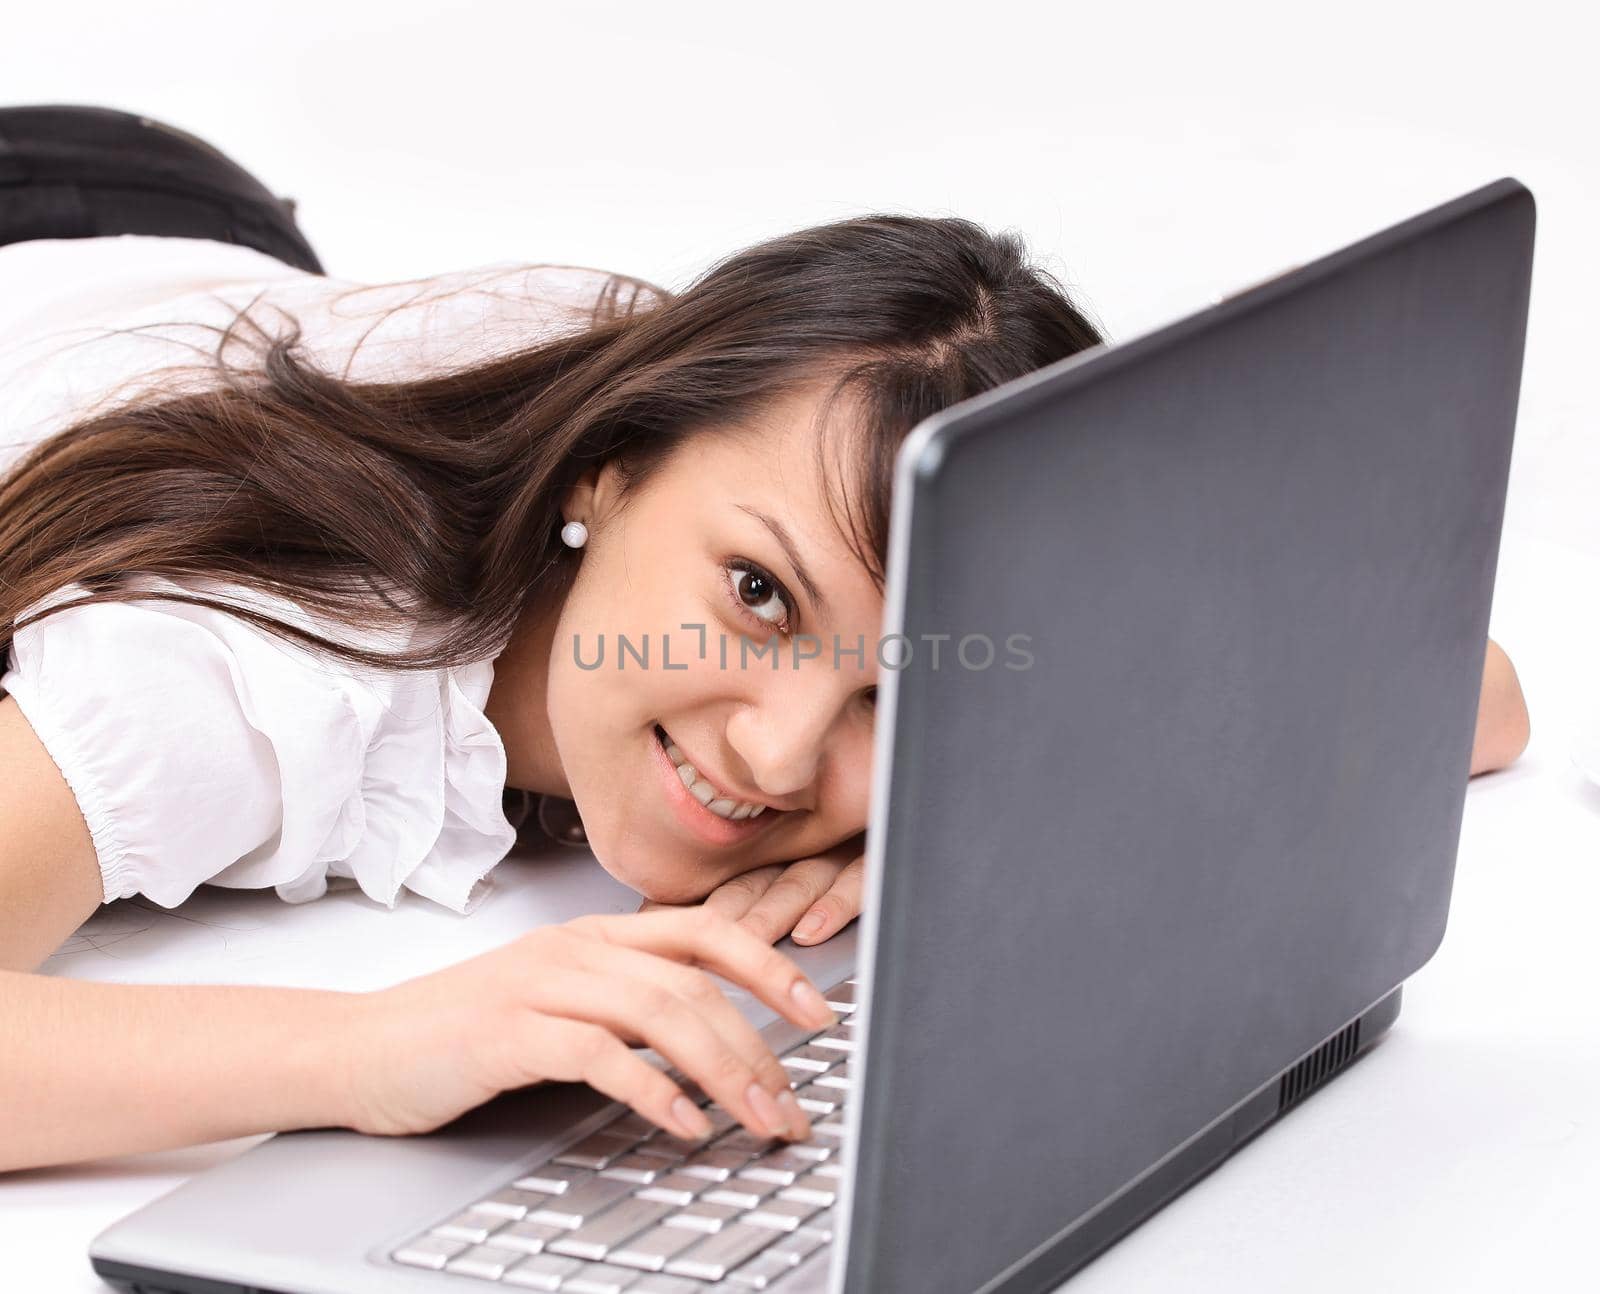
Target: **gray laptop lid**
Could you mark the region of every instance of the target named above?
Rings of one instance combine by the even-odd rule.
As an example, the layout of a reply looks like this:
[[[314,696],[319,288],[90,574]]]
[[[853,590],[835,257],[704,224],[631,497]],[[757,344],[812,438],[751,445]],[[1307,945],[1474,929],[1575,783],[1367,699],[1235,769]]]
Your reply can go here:
[[[900,453],[885,631],[911,637],[911,663],[883,671],[863,942],[867,1060],[851,1118],[858,1169],[846,1192],[845,1287],[851,1294],[981,1290],[1370,1006],[1428,960],[1444,931],[1468,771],[1519,387],[1534,221],[1532,195],[1505,179],[1135,342],[1068,359],[922,423]],[[924,635],[947,633],[936,669]],[[1010,645],[1010,634],[1028,635],[1029,668]]]

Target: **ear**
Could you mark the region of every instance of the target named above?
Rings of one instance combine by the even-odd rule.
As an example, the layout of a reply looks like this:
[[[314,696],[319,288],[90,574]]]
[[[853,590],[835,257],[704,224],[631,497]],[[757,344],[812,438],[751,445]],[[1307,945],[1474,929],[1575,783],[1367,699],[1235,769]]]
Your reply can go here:
[[[593,532],[598,522],[603,522],[618,499],[617,472],[614,461],[608,461],[597,468],[587,469],[563,495],[561,503],[561,513],[565,521],[581,521]]]

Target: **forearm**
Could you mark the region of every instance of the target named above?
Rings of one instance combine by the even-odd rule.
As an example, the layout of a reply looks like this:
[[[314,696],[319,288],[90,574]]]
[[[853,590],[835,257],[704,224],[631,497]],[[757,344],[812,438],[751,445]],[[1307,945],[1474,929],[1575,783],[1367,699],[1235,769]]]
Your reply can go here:
[[[342,1124],[346,1107],[341,1075],[347,1069],[335,1049],[346,1036],[357,995],[330,991],[260,987],[104,984],[0,970],[0,1172],[211,1141],[261,1132]]]
[[[1509,658],[1499,645],[1490,640],[1487,645],[1473,748],[1469,773],[1473,775],[1504,767],[1514,761],[1526,747],[1530,734],[1530,723],[1526,703],[1514,668]]]

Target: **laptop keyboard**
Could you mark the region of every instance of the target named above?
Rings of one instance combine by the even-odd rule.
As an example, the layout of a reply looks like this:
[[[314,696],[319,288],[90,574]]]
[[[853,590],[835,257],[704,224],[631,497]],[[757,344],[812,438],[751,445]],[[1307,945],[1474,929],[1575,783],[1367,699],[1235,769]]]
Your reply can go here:
[[[703,1142],[684,1142],[631,1110],[391,1252],[396,1263],[493,1281],[512,1288],[578,1294],[740,1294],[772,1289],[791,1294],[824,1290],[843,1162],[844,1112],[851,1088],[857,982],[852,976],[823,993],[841,1021],[779,1054],[800,1105],[812,1119],[812,1139],[799,1143],[752,1134],[675,1069],[670,1072],[711,1121],[714,1133]]]

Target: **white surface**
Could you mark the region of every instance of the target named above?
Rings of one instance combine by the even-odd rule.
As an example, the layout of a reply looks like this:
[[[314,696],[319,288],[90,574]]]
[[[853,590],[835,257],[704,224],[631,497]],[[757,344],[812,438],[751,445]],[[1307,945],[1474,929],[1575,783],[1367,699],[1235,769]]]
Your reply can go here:
[[[1593,921],[1600,889],[1600,794],[1568,759],[1600,741],[1600,640],[1593,601],[1600,550],[1600,449],[1590,375],[1600,268],[1591,246],[1600,216],[1593,44],[1561,0],[1495,5],[1353,1],[1335,10],[1254,3],[1049,6],[1001,0],[983,6],[709,5],[616,7],[285,0],[227,10],[193,0],[133,5],[65,1],[6,14],[0,88],[6,102],[90,102],[148,112],[204,136],[300,202],[302,223],[332,273],[389,280],[511,259],[601,265],[678,287],[715,257],[766,234],[869,209],[955,214],[1020,231],[1117,337],[1127,335],[1504,173],[1520,177],[1540,201],[1532,320],[1493,632],[1517,664],[1533,715],[1533,744],[1516,767],[1471,785],[1450,931],[1438,956],[1411,982],[1397,1029],[1372,1056],[1076,1278],[1071,1291],[1592,1289],[1600,1064]],[[346,894],[293,910],[262,896],[208,896],[72,966],[136,978],[168,967],[266,982],[379,984],[491,945],[523,921],[582,909],[582,893],[545,893],[533,870],[468,919],[412,907],[371,913]],[[21,1290],[99,1291],[81,1254],[98,1228],[242,1143],[0,1181],[0,1247]],[[599,903],[624,896],[597,874]]]

